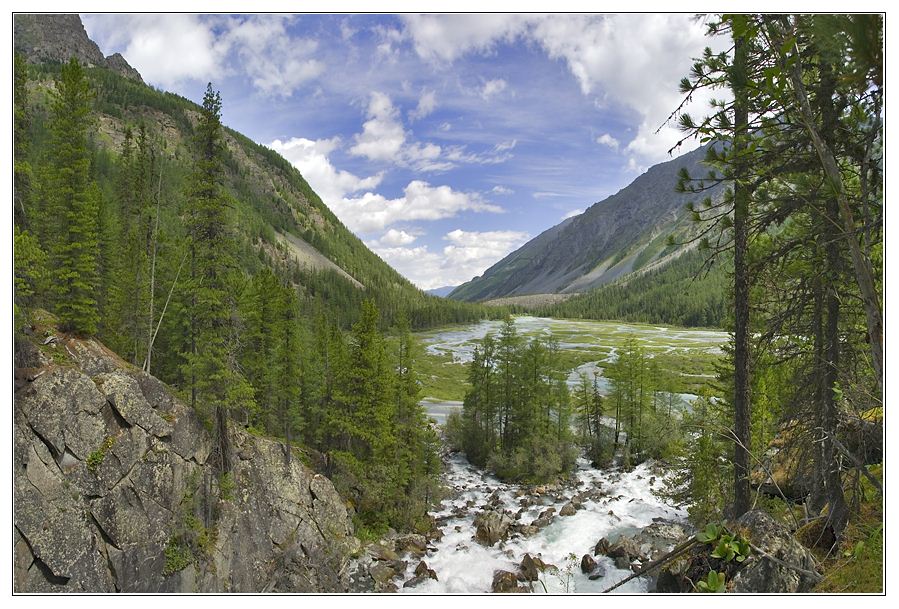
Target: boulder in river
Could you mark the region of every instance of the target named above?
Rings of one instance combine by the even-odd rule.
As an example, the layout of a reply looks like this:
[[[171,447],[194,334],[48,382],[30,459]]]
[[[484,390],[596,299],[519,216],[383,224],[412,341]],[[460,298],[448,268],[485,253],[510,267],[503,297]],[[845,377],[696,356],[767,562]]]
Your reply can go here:
[[[576,515],[577,509],[573,503],[569,502],[564,505],[559,512],[559,515],[564,517]]]
[[[494,572],[491,590],[495,593],[502,593],[529,592],[528,588],[519,585],[518,576],[514,573],[504,570],[496,570]]]
[[[425,561],[420,561],[416,567],[414,574],[416,577],[429,578],[434,580],[438,580],[436,572],[434,569],[429,568]]]
[[[529,554],[525,554],[520,564],[520,571],[518,575],[519,580],[533,582],[538,580],[540,573],[546,570],[547,566],[541,558],[537,557],[533,557]]]
[[[491,547],[499,541],[504,540],[508,537],[509,528],[515,521],[510,517],[506,513],[494,510],[488,510],[477,515],[473,523],[476,529],[475,537],[475,541],[484,546]]]
[[[584,554],[581,560],[580,567],[582,573],[588,575],[593,572],[597,565],[597,564],[593,557],[588,554]]]
[[[594,556],[607,555],[610,548],[610,542],[605,538],[601,538],[595,546],[594,551]]]

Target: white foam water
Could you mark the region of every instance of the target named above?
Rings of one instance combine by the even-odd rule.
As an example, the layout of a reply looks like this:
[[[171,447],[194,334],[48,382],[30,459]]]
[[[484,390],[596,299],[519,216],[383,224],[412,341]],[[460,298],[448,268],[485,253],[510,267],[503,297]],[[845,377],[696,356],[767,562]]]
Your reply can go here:
[[[545,494],[540,497],[543,501],[522,513],[521,522],[530,523],[544,510],[553,505],[557,511],[578,491],[599,488],[605,492],[602,498],[584,501],[582,509],[569,517],[556,516],[552,523],[530,537],[518,537],[486,548],[474,541],[474,518],[493,492],[498,492],[502,506],[514,512],[519,508],[519,486],[503,483],[468,463],[464,456],[458,454],[448,457],[445,482],[455,493],[431,514],[437,519],[446,518],[442,525],[444,536],[424,559],[437,574],[438,581],[429,580],[413,588],[400,589],[406,593],[490,593],[494,570],[518,571],[519,563],[527,553],[559,568],[558,574],[544,572],[532,588],[535,593],[599,593],[630,575],[632,571],[617,569],[608,557],[596,557],[597,564],[606,570],[604,577],[591,581],[580,569],[580,559],[585,554],[592,554],[597,540],[635,531],[651,524],[654,517],[683,522],[687,513],[660,500],[651,491],[663,483],[660,477],[653,480],[651,464],[642,464],[628,473],[616,468],[600,470],[591,467],[585,459],[579,459],[576,479],[581,484],[564,489],[564,498],[556,500]],[[647,578],[635,578],[615,591],[635,593],[647,592]],[[417,562],[411,559],[403,581],[410,579]],[[464,509],[464,514],[454,516],[472,500],[475,507]]]

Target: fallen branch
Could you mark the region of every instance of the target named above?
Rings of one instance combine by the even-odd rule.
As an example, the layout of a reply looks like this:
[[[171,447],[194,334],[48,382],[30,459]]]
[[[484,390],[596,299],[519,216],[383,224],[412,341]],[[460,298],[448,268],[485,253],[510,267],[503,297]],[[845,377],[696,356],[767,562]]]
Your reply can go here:
[[[624,584],[653,570],[664,564],[670,562],[682,554],[695,545],[699,543],[694,537],[690,537],[687,541],[683,542],[666,554],[643,567],[638,571],[603,591],[602,593],[608,593]]]

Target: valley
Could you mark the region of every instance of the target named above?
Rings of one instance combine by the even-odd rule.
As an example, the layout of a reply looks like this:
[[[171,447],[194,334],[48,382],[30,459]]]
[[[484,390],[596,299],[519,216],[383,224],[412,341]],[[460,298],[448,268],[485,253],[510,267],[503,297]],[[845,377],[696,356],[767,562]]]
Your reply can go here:
[[[514,321],[520,335],[526,338],[554,338],[558,341],[560,359],[571,372],[568,385],[573,388],[578,381],[578,371],[587,372],[592,381],[592,369],[601,370],[602,363],[615,361],[617,351],[627,339],[633,339],[646,350],[647,356],[659,365],[661,378],[656,380],[670,393],[695,395],[705,388],[709,379],[713,377],[715,363],[720,361],[722,345],[727,342],[727,333],[718,330],[670,327],[655,325],[585,320],[569,320],[528,316],[515,316]],[[420,370],[422,403],[428,413],[443,417],[448,406],[461,403],[467,386],[465,365],[471,362],[476,344],[488,334],[497,334],[503,322],[496,320],[485,321],[419,332],[415,335],[421,347]]]

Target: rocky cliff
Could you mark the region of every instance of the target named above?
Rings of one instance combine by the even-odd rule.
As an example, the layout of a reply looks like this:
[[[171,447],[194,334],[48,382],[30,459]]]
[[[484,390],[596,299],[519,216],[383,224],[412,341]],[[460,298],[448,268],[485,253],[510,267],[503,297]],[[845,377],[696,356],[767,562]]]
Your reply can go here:
[[[232,472],[219,477],[209,461],[215,445],[207,427],[194,411],[182,404],[162,382],[122,361],[96,340],[82,340],[57,334],[51,329],[36,329],[32,341],[17,344],[14,434],[14,588],[16,592],[261,592],[340,592],[348,589],[347,563],[358,546],[343,502],[329,480],[305,467],[296,453],[288,464],[283,444],[231,429]]]
[[[73,57],[83,64],[90,66],[106,67],[130,79],[143,82],[139,73],[118,52],[105,58],[97,44],[89,38],[78,15],[74,14],[42,14],[38,15],[18,14],[14,16],[14,44],[16,51],[21,52],[28,61],[35,63],[49,62],[64,63]]]

